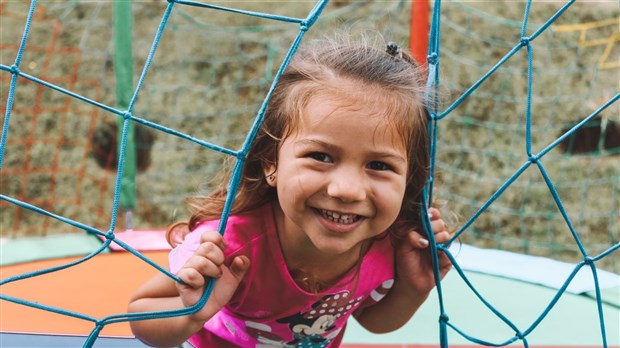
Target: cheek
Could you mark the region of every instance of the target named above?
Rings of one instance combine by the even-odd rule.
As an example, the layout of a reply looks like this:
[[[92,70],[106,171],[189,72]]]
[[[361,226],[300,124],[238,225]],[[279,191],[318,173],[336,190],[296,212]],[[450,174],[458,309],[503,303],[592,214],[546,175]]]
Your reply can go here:
[[[404,198],[405,194],[406,185],[404,180],[377,185],[375,193],[377,193],[378,200],[382,206],[387,215],[390,216],[390,219],[396,219],[403,203]]]
[[[294,210],[300,209],[306,202],[312,191],[311,190],[308,181],[301,176],[288,173],[285,181],[282,175],[278,182],[277,188],[278,198],[280,204],[283,210],[289,214],[292,214]]]
[[[376,185],[381,188],[378,189],[387,196],[393,197],[393,199],[401,199],[404,197],[406,188],[406,178],[399,176],[391,180],[379,181]]]
[[[291,168],[279,178],[278,188],[281,193],[285,193],[289,195],[300,195],[304,196],[312,194],[322,186],[323,176],[310,171],[297,168]]]

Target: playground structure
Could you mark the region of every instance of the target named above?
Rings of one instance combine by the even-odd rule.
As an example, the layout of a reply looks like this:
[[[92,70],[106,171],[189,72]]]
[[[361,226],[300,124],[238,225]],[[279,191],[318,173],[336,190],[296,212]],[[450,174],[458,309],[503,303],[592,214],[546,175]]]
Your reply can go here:
[[[431,67],[440,66],[441,105],[437,114],[434,197],[447,202],[448,209],[459,213],[460,239],[471,244],[548,256],[577,264],[583,261],[583,248],[603,268],[618,273],[617,255],[620,220],[620,181],[618,135],[619,116],[618,89],[618,5],[603,5],[599,10],[579,8],[580,4],[533,4],[528,24],[524,24],[525,3],[497,12],[458,2],[441,6],[439,54],[430,58]],[[226,156],[203,148],[200,144],[139,122],[126,122],[117,114],[31,80],[20,77],[13,104],[8,106],[9,82],[17,75],[13,67],[29,6],[19,3],[3,3],[0,63],[4,116],[1,217],[2,237],[7,240],[64,233],[84,234],[85,229],[28,207],[33,206],[103,232],[162,227],[184,216],[182,197],[207,189],[209,180],[223,180],[215,176]],[[177,5],[159,44],[132,115],[210,144],[232,149],[240,147],[270,84],[296,33],[286,26],[252,18],[243,23],[234,22],[238,16],[214,16],[209,24],[198,8]],[[118,74],[119,60],[130,63],[134,78],[123,86],[131,96],[168,3],[134,3],[133,8],[133,38],[129,57],[114,57],[112,22],[114,8],[104,2],[92,4],[74,2],[63,4],[43,1],[37,4],[19,71],[105,105],[115,105],[122,111],[130,100],[117,89],[121,79],[132,74]],[[307,36],[318,35],[348,19],[356,31],[370,23],[395,41],[408,42],[408,3],[398,0],[382,4],[343,1],[331,4]],[[535,155],[562,136],[562,140],[541,159],[565,208],[562,212],[540,173],[528,170],[497,196],[493,195],[528,158],[527,149]],[[135,163],[129,165],[131,154],[119,163],[136,167],[133,174],[118,170],[121,135],[134,134]],[[521,52],[479,84],[479,79],[521,42]],[[117,171],[136,178],[120,185],[135,195],[121,193],[117,204]],[[537,30],[564,6],[568,8],[544,30]],[[313,7],[293,9],[300,18]],[[574,233],[567,226],[564,215],[571,217]],[[531,65],[525,52],[528,47],[534,53]],[[535,40],[520,40],[536,32]],[[584,23],[577,14],[593,18]],[[574,136],[587,130],[592,136]],[[126,220],[116,218],[116,208]],[[572,127],[586,120],[577,130]],[[445,117],[446,104],[451,113]]]

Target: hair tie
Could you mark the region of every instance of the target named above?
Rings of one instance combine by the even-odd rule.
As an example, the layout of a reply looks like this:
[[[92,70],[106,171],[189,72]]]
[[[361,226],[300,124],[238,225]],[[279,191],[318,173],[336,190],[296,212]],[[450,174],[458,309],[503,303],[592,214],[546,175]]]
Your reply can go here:
[[[387,45],[386,52],[393,57],[398,58],[403,58],[402,52],[400,46],[394,42],[389,42]]]

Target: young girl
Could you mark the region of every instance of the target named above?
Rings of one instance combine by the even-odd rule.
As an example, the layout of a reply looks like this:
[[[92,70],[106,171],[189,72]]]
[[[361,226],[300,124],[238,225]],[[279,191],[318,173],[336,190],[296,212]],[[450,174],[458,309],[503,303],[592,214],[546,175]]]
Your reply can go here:
[[[193,199],[194,212],[189,222],[171,227],[168,240],[176,246],[170,254],[170,270],[184,282],[180,284],[160,273],[136,291],[129,306],[129,312],[169,310],[194,305],[201,297],[210,278],[216,278],[215,286],[205,306],[193,315],[131,322],[132,331],[141,341],[154,346],[177,346],[188,340],[196,347],[339,347],[347,320],[351,315],[368,330],[379,333],[395,330],[407,322],[425,300],[435,284],[428,243],[420,227],[420,200],[429,165],[428,140],[421,71],[407,54],[394,44],[378,49],[365,44],[342,44],[320,42],[310,45],[296,54],[276,87],[260,131],[249,152],[237,196],[223,236],[216,232],[226,195],[224,186],[206,197]],[[447,242],[450,237],[437,209],[429,209],[436,242]],[[444,277],[451,265],[446,255],[440,255],[440,276]]]

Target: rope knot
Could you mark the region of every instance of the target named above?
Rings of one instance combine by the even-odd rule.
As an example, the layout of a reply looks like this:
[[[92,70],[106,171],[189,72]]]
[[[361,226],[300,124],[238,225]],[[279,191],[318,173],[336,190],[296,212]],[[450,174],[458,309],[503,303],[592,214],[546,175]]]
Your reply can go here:
[[[19,74],[20,72],[19,67],[17,65],[13,64],[10,68],[10,72],[15,75]]]
[[[520,331],[517,331],[516,333],[516,337],[521,340],[524,340],[525,339],[525,335]]]
[[[447,314],[444,313],[440,315],[439,321],[445,323],[447,323],[449,320],[449,318]]]
[[[522,36],[520,40],[521,46],[527,46],[529,44],[530,40],[530,38],[525,36],[523,38]]]
[[[528,160],[532,163],[534,163],[534,164],[538,162],[538,156],[534,155],[530,155],[532,156],[529,156]]]
[[[309,29],[308,21],[304,20],[300,22],[300,30],[305,32],[306,31]]]
[[[429,65],[436,65],[438,62],[438,56],[436,52],[433,52],[427,56],[427,61]]]
[[[122,116],[125,120],[129,120],[131,117],[132,116],[130,112],[128,111],[124,111],[126,112],[123,112]]]
[[[594,263],[594,259],[593,258],[589,256],[585,256],[584,258],[584,262],[586,265],[590,265]]]

